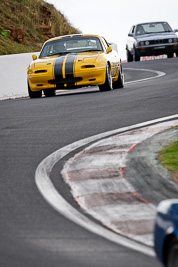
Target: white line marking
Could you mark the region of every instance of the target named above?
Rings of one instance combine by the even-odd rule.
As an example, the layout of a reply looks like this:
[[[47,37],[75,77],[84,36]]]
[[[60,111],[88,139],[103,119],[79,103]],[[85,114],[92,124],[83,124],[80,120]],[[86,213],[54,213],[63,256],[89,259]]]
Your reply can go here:
[[[152,72],[156,74],[157,74],[157,76],[146,78],[141,79],[128,82],[125,82],[125,84],[129,84],[136,83],[149,80],[157,78],[159,78],[166,75],[166,73],[159,71],[152,70],[148,69],[143,69],[127,68],[122,68],[126,70],[129,69],[127,70],[132,70],[143,71]]]
[[[50,174],[54,165],[61,159],[69,153],[74,150],[93,141],[112,135],[133,129],[150,125],[156,123],[178,118],[178,114],[166,117],[149,121],[126,127],[119,129],[114,130],[103,133],[86,138],[68,145],[54,152],[43,160],[38,166],[35,175],[35,181],[38,188],[41,194],[52,207],[67,218],[72,221],[88,230],[109,240],[118,244],[122,245],[140,252],[151,256],[155,256],[154,250],[150,247],[143,245],[137,243],[124,237],[120,236],[105,228],[97,224],[90,220],[70,205],[59,193],[54,186],[50,179]]]
[[[153,235],[149,234],[145,234],[147,235],[137,235],[133,237],[132,238],[137,241],[141,242],[145,242],[145,239],[147,241],[147,245],[150,245],[148,246],[153,245],[153,241],[154,243],[153,239]]]

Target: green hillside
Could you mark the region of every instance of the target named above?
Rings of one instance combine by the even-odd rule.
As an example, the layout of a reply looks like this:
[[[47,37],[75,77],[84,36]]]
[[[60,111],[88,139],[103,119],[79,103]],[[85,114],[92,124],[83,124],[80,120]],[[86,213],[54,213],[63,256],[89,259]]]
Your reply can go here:
[[[54,6],[42,0],[0,0],[0,55],[20,53],[29,52],[36,52],[40,50],[43,42],[50,38],[57,36],[75,33],[80,33],[79,29],[74,28],[61,12],[57,10]]]

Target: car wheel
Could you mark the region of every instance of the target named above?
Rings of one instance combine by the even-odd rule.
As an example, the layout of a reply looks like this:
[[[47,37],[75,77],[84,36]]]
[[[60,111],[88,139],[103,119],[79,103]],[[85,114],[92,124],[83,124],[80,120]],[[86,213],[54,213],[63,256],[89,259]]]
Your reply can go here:
[[[118,79],[117,81],[113,83],[113,89],[117,89],[125,87],[124,86],[124,76],[120,68]]]
[[[42,90],[38,91],[33,91],[30,89],[29,82],[28,83],[28,93],[30,98],[40,98],[42,95]]]
[[[112,78],[110,68],[109,63],[107,63],[106,70],[106,76],[105,83],[103,85],[99,85],[100,92],[101,91],[108,91],[112,90]]]
[[[174,54],[173,52],[171,53],[169,53],[167,54],[168,58],[173,58]]]
[[[167,259],[167,267],[177,267],[178,265],[178,243],[177,239],[173,239],[170,245],[170,246]]]
[[[127,62],[133,62],[133,56],[127,48]]]
[[[137,52],[135,48],[133,48],[133,61],[140,61],[140,56]]]
[[[53,89],[47,89],[43,90],[44,94],[46,97],[50,97],[55,96],[55,90]]]

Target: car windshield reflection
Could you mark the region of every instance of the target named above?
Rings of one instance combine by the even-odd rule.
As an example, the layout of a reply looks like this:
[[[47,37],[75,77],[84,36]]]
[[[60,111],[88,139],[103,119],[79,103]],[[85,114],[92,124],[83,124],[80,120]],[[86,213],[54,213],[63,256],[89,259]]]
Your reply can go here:
[[[156,23],[150,23],[138,24],[136,28],[136,35],[153,34],[169,32],[172,32],[173,31],[169,25],[168,23],[164,22],[160,22]]]
[[[100,41],[99,38],[92,36],[87,36],[89,37],[83,36],[79,36],[75,37],[67,37],[55,40],[48,42],[45,44],[39,57],[40,58],[57,55],[64,55],[70,53],[79,53],[86,52],[103,51],[103,49]]]

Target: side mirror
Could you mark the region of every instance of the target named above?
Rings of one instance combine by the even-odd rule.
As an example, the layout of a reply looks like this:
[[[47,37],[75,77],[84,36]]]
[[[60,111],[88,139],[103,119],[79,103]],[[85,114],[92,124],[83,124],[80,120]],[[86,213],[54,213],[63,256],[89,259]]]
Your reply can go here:
[[[37,59],[37,56],[36,55],[32,55],[32,59],[35,60]]]
[[[178,29],[174,29],[174,32],[178,32]]]
[[[133,37],[133,34],[131,33],[128,34],[129,37]]]
[[[112,50],[111,46],[110,45],[107,49],[107,54],[113,51]]]

